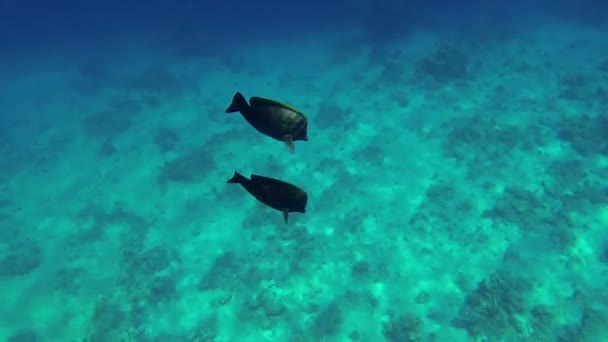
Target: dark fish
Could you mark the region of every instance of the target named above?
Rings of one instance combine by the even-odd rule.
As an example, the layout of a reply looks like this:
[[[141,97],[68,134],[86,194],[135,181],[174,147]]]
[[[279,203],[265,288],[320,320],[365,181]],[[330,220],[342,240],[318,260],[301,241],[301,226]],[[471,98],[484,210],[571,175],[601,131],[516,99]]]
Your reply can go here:
[[[251,97],[248,103],[244,96],[238,91],[233,97],[232,102],[226,110],[226,113],[240,112],[247,121],[257,130],[261,133],[277,140],[285,142],[291,152],[295,151],[294,141],[308,141],[307,130],[307,119],[305,115],[296,109],[285,104],[269,99],[258,97]]]
[[[249,179],[236,172],[233,177],[226,182],[240,184],[252,195],[258,200],[272,208],[282,212],[285,222],[288,222],[289,213],[294,212],[306,213],[307,200],[308,196],[303,190],[296,186],[277,179],[252,174]]]

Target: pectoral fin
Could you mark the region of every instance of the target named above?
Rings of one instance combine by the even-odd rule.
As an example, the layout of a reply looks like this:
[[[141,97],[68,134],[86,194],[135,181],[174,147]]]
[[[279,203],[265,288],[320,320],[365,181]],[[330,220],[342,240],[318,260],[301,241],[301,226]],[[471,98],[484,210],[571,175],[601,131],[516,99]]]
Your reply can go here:
[[[284,138],[284,140],[288,149],[291,153],[294,153],[295,151],[295,146],[292,135],[286,135]]]
[[[283,209],[283,216],[285,223],[288,223],[289,211],[288,209]]]

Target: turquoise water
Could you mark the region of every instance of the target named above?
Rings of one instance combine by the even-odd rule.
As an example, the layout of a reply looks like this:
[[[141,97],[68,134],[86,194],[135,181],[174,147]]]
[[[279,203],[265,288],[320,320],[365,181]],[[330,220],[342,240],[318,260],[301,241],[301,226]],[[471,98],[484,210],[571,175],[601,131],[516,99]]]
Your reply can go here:
[[[4,68],[0,94],[1,121],[0,166],[0,340],[14,341],[607,341],[608,211],[608,36],[603,28],[560,21],[545,21],[541,24],[500,34],[478,30],[475,36],[424,28],[377,43],[354,29],[332,29],[243,42],[222,52],[168,51],[138,36],[75,52],[68,59],[61,51],[22,55]],[[297,142],[293,155],[283,144],[255,132],[240,115],[223,113],[235,92],[277,99],[299,108],[309,119],[309,142]],[[239,187],[225,183],[235,171],[281,178],[301,186],[310,195],[306,214],[291,214],[287,225],[281,214],[260,204]]]

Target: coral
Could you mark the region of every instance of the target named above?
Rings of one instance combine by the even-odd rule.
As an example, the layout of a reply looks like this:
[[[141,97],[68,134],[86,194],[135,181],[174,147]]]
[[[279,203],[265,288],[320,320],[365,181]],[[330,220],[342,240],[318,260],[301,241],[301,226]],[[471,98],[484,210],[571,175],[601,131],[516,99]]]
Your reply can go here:
[[[123,251],[123,257],[128,256],[133,246],[141,246],[149,228],[155,221],[153,218],[145,218],[125,208],[120,202],[116,202],[111,209],[106,209],[92,203],[87,203],[76,214],[74,218],[75,224],[82,227],[80,231],[74,234],[72,244],[79,246],[97,240],[100,236],[106,232],[108,226],[121,226],[127,228],[121,232],[122,245]],[[140,247],[134,249],[135,253],[139,251]]]
[[[363,226],[363,222],[368,218],[370,214],[367,208],[363,207],[354,206],[346,212],[344,216],[341,221],[341,226],[344,227],[345,232],[356,234],[362,230]],[[341,203],[346,202],[346,198],[338,197],[337,202],[329,202],[332,203]]]
[[[14,334],[7,337],[6,342],[35,342],[39,340],[37,335],[35,331],[31,330],[24,330],[14,333]]]
[[[8,249],[9,253],[1,257],[0,262],[0,277],[14,277],[26,275],[28,274],[40,266],[43,261],[41,249],[35,241],[29,239],[25,240],[21,240],[11,244]]]
[[[382,332],[387,341],[392,342],[419,342],[424,341],[422,334],[424,323],[419,317],[409,313],[405,313],[397,316],[391,313],[390,321],[383,324]]]
[[[181,90],[181,83],[178,77],[167,69],[159,66],[154,66],[146,69],[140,74],[131,79],[128,83],[131,90],[158,95],[172,93],[178,90]]]
[[[162,127],[157,129],[154,135],[154,142],[161,152],[166,153],[174,150],[176,145],[180,142],[180,137],[179,133],[175,130],[171,129],[167,127]]]
[[[606,314],[600,310],[589,307],[586,307],[583,312],[580,325],[584,339],[589,341],[596,340],[602,340],[606,338],[606,333],[608,326],[608,318],[606,318]]]
[[[267,318],[277,317],[283,315],[287,310],[281,299],[279,297],[275,292],[269,289],[263,289],[255,295],[252,302],[250,302],[250,307],[254,309],[259,309],[264,313]]]
[[[560,342],[583,341],[581,336],[582,336],[580,328],[578,325],[565,325],[559,330],[559,334],[557,337],[556,342]]]
[[[476,115],[468,117],[459,117],[445,121],[431,132],[431,136],[441,138],[441,147],[444,157],[453,158],[459,163],[463,163],[469,167],[469,178],[476,178],[477,172],[486,174],[491,171],[495,171],[510,162],[513,154],[518,151],[528,151],[540,145],[544,145],[545,136],[539,133],[536,126],[522,126],[499,122],[490,115]]]
[[[574,117],[568,117],[564,116],[553,125],[558,133],[558,137],[563,141],[567,143],[582,156],[586,157],[598,154],[604,155],[608,155],[608,140],[605,139],[605,132],[608,131],[608,113],[593,116],[587,115],[581,115]]]
[[[318,106],[317,113],[314,117],[313,121],[316,127],[323,130],[328,129],[337,129],[341,131],[347,131],[351,123],[349,116],[346,111],[346,110],[337,105],[332,102],[321,102]]]
[[[92,113],[86,116],[82,122],[85,134],[92,138],[97,139],[103,142],[111,140],[127,131],[133,123],[134,119],[141,111],[141,105],[133,100],[119,98],[110,100],[107,105],[108,109]]]
[[[378,144],[370,143],[353,152],[352,159],[357,161],[361,166],[374,166],[376,167],[383,164],[384,158],[386,155],[385,148],[386,147]]]
[[[415,302],[418,304],[427,304],[431,299],[431,297],[429,293],[425,291],[420,291],[417,295],[415,299]]]
[[[557,100],[575,101],[579,102],[587,110],[595,107],[595,105],[605,106],[608,102],[608,92],[605,85],[605,82],[600,75],[577,73],[564,74],[559,78],[558,85],[559,92],[557,95]]]
[[[309,233],[307,229],[301,228],[291,230],[293,233],[290,238],[292,242],[290,259],[289,260],[289,270],[292,274],[307,268],[304,266],[310,265],[311,259],[316,255],[322,253],[321,247],[321,240],[316,236]]]
[[[351,270],[352,275],[357,278],[364,278],[368,276],[370,271],[370,265],[368,262],[364,261],[358,261],[353,264]]]
[[[572,160],[555,161],[548,167],[548,172],[552,177],[549,181],[542,183],[546,193],[553,198],[561,203],[561,210],[563,219],[568,220],[568,213],[580,213],[584,215],[588,215],[588,211],[591,207],[602,205],[608,201],[608,193],[604,186],[607,176],[604,171],[587,163],[584,159],[576,159]]]
[[[116,149],[111,139],[105,139],[99,148],[99,152],[102,156],[106,156],[109,157],[115,154],[116,153]]]
[[[547,169],[548,172],[552,177],[555,183],[560,185],[560,187],[567,186],[567,191],[571,190],[573,185],[576,185],[580,182],[584,181],[588,176],[588,169],[582,159],[574,159],[570,160],[557,160],[552,162]]]
[[[246,296],[238,310],[237,314],[241,322],[248,322],[255,326],[261,330],[270,330],[284,322],[290,318],[288,308],[285,304],[285,300],[280,296],[274,287],[262,287],[256,292],[251,292],[246,289],[240,292],[239,296]]]
[[[176,259],[176,255],[166,248],[155,246],[140,253],[129,260],[124,260],[129,262],[129,269],[138,273],[148,274],[152,274],[163,271],[169,267],[172,261]]]
[[[476,289],[467,295],[459,310],[459,316],[452,322],[455,326],[465,329],[470,336],[474,338],[485,336],[489,338],[503,338],[519,329],[515,316],[526,312],[526,294],[531,289],[531,285],[527,280],[506,275],[504,272],[495,272],[479,283]]]
[[[401,39],[406,36],[418,26],[430,18],[430,12],[421,10],[423,2],[418,0],[411,0],[406,2],[396,1],[379,1],[368,0],[355,2],[355,13],[352,14],[357,20],[355,24],[362,32],[365,38],[370,44],[375,45],[386,43],[391,41],[396,38]],[[382,21],[377,19],[382,17]]]
[[[491,218],[498,222],[509,223],[513,224],[524,230],[529,230],[537,228],[543,225],[546,218],[551,217],[547,213],[545,206],[545,202],[536,194],[529,190],[512,186],[507,186],[495,202],[494,207],[484,212],[483,216],[487,218]]]
[[[193,150],[188,153],[166,163],[162,167],[158,179],[159,185],[164,186],[170,182],[188,183],[195,182],[199,182],[205,179],[209,172],[215,168],[215,161],[210,149],[206,146],[202,146],[194,150]]]
[[[205,276],[204,275],[199,284],[199,289],[205,290],[208,289],[233,289],[239,280],[236,276],[238,272],[239,264],[240,260],[234,252],[226,252],[218,256]]]
[[[55,274],[53,278],[54,284],[56,288],[68,294],[73,295],[77,295],[80,290],[83,280],[87,274],[86,270],[82,268],[66,266],[66,267],[59,269]]]
[[[127,131],[132,126],[132,118],[128,116],[124,116],[110,111],[99,111],[88,115],[84,118],[83,123],[85,133],[90,137],[102,140],[103,141],[114,138]]]
[[[605,240],[600,247],[599,255],[598,256],[600,261],[605,264],[608,264],[608,240]]]
[[[234,291],[245,286],[254,286],[261,280],[258,272],[254,266],[248,266],[254,264],[253,260],[249,260],[244,263],[245,259],[239,257],[233,252],[229,251],[221,254],[217,257],[207,273],[201,279],[198,286],[199,290],[211,290],[218,289]]]
[[[553,246],[560,252],[565,251],[569,249],[576,244],[577,237],[576,233],[573,231],[570,218],[564,220],[560,220],[554,224],[549,234],[549,238],[551,241]]]
[[[407,234],[412,234],[416,233],[425,236],[434,232],[440,232],[443,234],[449,234],[457,239],[459,232],[457,229],[462,226],[462,220],[472,213],[473,206],[470,199],[458,194],[454,185],[441,181],[437,181],[428,188],[424,200],[417,209],[410,219],[409,224],[411,228],[407,230]]]
[[[112,112],[116,115],[122,116],[133,117],[139,114],[143,107],[140,103],[134,100],[127,98],[113,98],[108,101],[108,106]]]
[[[379,258],[372,257],[366,259],[353,262],[351,266],[351,275],[355,280],[363,282],[371,281],[372,282],[385,280],[388,275],[387,272],[386,261]]]
[[[559,85],[560,91],[558,97],[562,99],[571,100],[581,101],[586,99],[585,92],[587,86],[590,81],[587,76],[580,73],[574,74],[569,74],[562,76],[559,80]]]
[[[608,73],[608,59],[606,59],[598,65],[598,70],[603,73]]]
[[[316,315],[312,324],[313,333],[317,338],[317,340],[321,340],[324,338],[335,336],[340,330],[343,322],[342,311],[339,304],[336,300],[332,300],[328,305],[324,307],[322,311]]]
[[[532,340],[543,341],[553,341],[557,339],[559,331],[558,327],[560,323],[556,321],[555,313],[551,307],[542,305],[537,305],[532,308],[530,312],[530,324],[532,331],[530,337]]]
[[[150,296],[153,300],[153,302],[159,302],[166,301],[174,299],[178,297],[178,293],[176,289],[176,279],[171,276],[155,276],[151,281],[150,286]]]
[[[75,244],[85,242],[92,238],[88,235],[96,236],[108,225],[117,225],[123,228],[120,232],[120,253],[122,270],[120,275],[119,284],[131,297],[140,300],[146,300],[153,299],[159,292],[170,291],[165,289],[171,285],[159,284],[156,278],[159,272],[165,271],[173,261],[179,261],[176,253],[164,247],[153,247],[145,250],[144,245],[148,231],[154,220],[145,220],[136,214],[125,210],[118,202],[112,210],[105,211],[90,205],[84,208],[79,214],[80,219],[94,220],[89,232],[84,232],[85,236],[78,235]],[[70,283],[63,285],[70,287],[79,285]]]
[[[174,275],[167,271],[172,262],[179,261],[177,254],[167,248],[161,247],[153,247],[143,251],[141,246],[134,246],[138,250],[132,250],[128,256],[123,253],[123,260],[122,264],[123,268],[121,284],[129,294],[134,301],[139,302],[143,301],[154,304],[172,298],[177,295],[175,288],[177,280]]]
[[[113,341],[120,340],[120,336],[122,332],[128,324],[128,312],[121,310],[114,300],[107,297],[102,297],[98,299],[91,317],[92,328],[93,330],[87,340],[94,341]]]
[[[212,342],[216,341],[218,320],[216,313],[209,316],[204,318],[203,318],[192,335],[186,341],[207,342]]]
[[[441,43],[432,54],[418,61],[416,65],[416,70],[419,76],[427,76],[438,82],[448,82],[466,79],[469,73],[468,69],[469,63],[467,55],[461,50],[451,45],[445,43]]]

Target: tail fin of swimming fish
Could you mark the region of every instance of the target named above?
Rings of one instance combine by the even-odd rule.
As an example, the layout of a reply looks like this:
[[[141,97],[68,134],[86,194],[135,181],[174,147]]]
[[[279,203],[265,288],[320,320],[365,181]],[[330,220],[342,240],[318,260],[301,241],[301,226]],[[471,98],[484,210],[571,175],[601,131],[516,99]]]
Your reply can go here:
[[[248,107],[249,107],[249,105],[246,99],[240,92],[236,92],[234,96],[233,97],[232,102],[226,110],[225,112],[228,113],[240,112],[242,110]]]
[[[247,181],[250,179],[248,179],[237,172],[235,170],[233,177],[228,180],[227,183],[233,183],[242,184]]]

